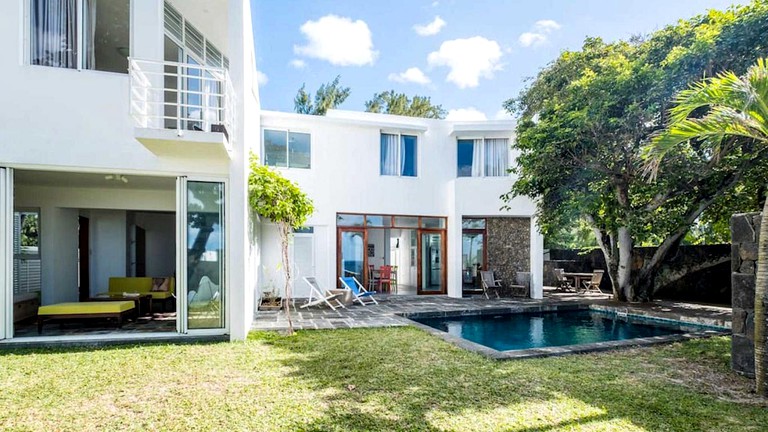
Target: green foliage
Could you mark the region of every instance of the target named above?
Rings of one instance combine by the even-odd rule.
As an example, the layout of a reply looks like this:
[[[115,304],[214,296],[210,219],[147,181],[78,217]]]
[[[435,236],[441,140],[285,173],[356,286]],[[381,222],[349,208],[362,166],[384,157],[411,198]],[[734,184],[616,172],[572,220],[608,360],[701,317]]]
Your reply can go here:
[[[334,109],[344,102],[350,94],[350,88],[340,86],[340,74],[332,82],[321,85],[315,94],[313,103],[311,95],[305,89],[305,84],[299,89],[294,100],[294,111],[301,114],[320,115],[325,115],[329,109]]]
[[[39,246],[39,213],[22,213],[21,215],[20,246],[31,247]]]
[[[441,105],[432,105],[430,97],[414,96],[412,100],[403,93],[397,93],[393,90],[383,92],[374,94],[373,98],[365,103],[366,112],[381,113],[406,116],[439,119],[443,119],[447,112]]]
[[[249,204],[256,213],[276,223],[283,223],[294,229],[302,227],[306,222],[307,218],[313,213],[314,207],[310,198],[293,182],[287,179],[273,169],[258,163],[257,157],[252,155],[250,159],[250,172],[248,181],[249,195]]]
[[[751,176],[766,179],[766,173],[749,153],[742,153],[713,168],[713,155],[695,144],[688,150],[666,158],[658,170],[656,182],[647,182],[641,148],[667,123],[667,113],[676,92],[705,76],[726,70],[742,73],[760,56],[768,54],[768,46],[761,35],[768,34],[768,3],[760,1],[747,6],[715,11],[667,27],[648,36],[610,43],[589,37],[580,51],[567,51],[542,71],[520,97],[505,102],[505,108],[520,115],[515,146],[520,153],[515,171],[519,178],[506,198],[523,195],[537,198],[539,220],[546,234],[553,234],[586,218],[592,218],[596,227],[607,234],[628,226],[636,244],[658,244],[690,226],[700,215],[699,206],[720,205],[719,215],[726,213],[723,208],[739,204],[726,198],[738,184],[752,186],[760,182],[745,183],[738,180]],[[754,190],[744,192],[757,196]]]

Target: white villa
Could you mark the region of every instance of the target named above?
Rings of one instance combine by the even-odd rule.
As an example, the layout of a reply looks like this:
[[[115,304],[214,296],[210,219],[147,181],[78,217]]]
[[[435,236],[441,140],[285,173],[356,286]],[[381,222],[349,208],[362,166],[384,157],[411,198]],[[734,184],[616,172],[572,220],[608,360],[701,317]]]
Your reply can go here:
[[[296,296],[308,295],[301,276],[315,276],[322,287],[337,287],[339,276],[353,274],[366,284],[372,283],[370,267],[393,266],[398,283],[385,288],[392,295],[445,295],[459,298],[478,289],[478,269],[492,269],[511,282],[517,273],[530,273],[530,297],[542,297],[543,239],[536,229],[533,201],[517,197],[505,211],[500,197],[511,186],[513,123],[506,121],[456,122],[334,110],[323,117],[260,110],[249,0],[8,0],[0,8],[0,51],[9,55],[0,73],[9,103],[0,108],[0,343],[23,341],[214,336],[244,339],[251,327],[262,293],[281,286],[277,228],[248,211],[247,182],[250,152],[297,183],[314,200],[316,211],[292,241]]]

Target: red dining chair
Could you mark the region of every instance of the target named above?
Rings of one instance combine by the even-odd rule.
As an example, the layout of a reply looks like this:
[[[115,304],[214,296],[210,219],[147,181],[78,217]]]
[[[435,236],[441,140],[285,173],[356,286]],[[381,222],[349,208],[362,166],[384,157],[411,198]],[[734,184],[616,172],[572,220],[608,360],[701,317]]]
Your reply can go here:
[[[387,292],[390,293],[392,286],[392,270],[391,266],[385,265],[380,267],[379,276],[377,283],[379,293],[380,292],[384,292],[383,285],[387,284]]]

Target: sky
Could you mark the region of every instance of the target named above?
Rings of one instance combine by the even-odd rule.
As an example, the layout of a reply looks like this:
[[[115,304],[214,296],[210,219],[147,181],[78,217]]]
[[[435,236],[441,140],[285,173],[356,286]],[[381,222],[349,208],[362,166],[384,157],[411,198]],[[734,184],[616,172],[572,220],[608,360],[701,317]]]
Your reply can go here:
[[[735,0],[343,0],[251,0],[262,110],[293,111],[293,99],[303,83],[311,93],[340,74],[342,84],[351,88],[351,94],[339,109],[363,111],[365,102],[378,92],[393,90],[412,96],[427,96],[447,110],[449,120],[505,119],[502,102],[518,95],[528,80],[565,50],[577,50],[588,35],[611,41],[647,33],[712,9],[726,9]]]

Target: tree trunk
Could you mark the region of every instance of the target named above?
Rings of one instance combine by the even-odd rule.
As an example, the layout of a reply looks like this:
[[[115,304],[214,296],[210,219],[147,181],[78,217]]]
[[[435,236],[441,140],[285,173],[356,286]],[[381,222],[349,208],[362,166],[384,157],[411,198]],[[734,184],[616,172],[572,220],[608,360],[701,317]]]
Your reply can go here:
[[[633,242],[631,234],[627,227],[620,227],[618,230],[618,249],[619,253],[617,277],[618,281],[618,286],[617,290],[620,294],[621,301],[630,301],[635,300],[635,293],[633,285],[632,271],[633,257],[634,253],[633,248]]]
[[[292,285],[291,281],[292,277],[291,268],[291,264],[289,254],[289,247],[290,235],[292,230],[291,226],[283,222],[279,222],[278,227],[281,241],[282,255],[282,261],[285,279],[284,311],[288,322],[288,334],[291,335],[294,333],[290,311],[290,307],[292,296]]]
[[[764,302],[768,285],[768,200],[766,200],[762,212],[758,246],[758,258],[756,274],[754,314],[754,361],[756,388],[757,395],[766,395],[766,375],[765,364],[766,332],[766,325],[765,306]]]

